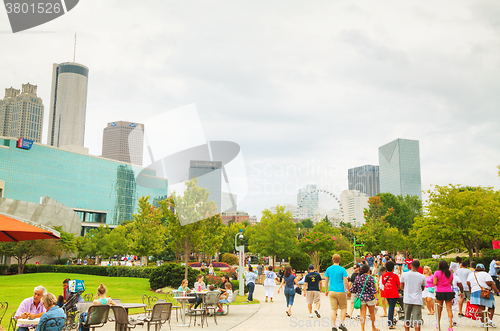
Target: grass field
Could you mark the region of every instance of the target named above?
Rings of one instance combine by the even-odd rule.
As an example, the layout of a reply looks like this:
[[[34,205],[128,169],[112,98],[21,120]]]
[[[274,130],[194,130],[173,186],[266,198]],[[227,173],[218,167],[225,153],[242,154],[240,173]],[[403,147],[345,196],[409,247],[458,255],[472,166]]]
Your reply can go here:
[[[0,302],[8,302],[9,306],[5,316],[2,321],[2,325],[6,330],[9,324],[10,317],[17,309],[22,300],[33,295],[33,291],[36,286],[42,285],[50,292],[57,296],[62,294],[63,288],[62,281],[67,278],[84,280],[86,290],[84,294],[90,293],[95,294],[98,286],[102,283],[107,287],[108,295],[114,298],[118,298],[127,303],[142,303],[141,296],[144,294],[153,295],[153,292],[149,291],[149,280],[144,278],[116,277],[109,277],[79,274],[59,273],[38,273],[36,274],[29,274],[5,276],[0,276]],[[242,303],[246,301],[246,297],[238,296],[235,305],[250,303]],[[145,312],[141,309],[130,309],[131,314]],[[259,300],[254,300],[251,304],[258,304]],[[163,295],[156,295],[159,299],[163,299]]]

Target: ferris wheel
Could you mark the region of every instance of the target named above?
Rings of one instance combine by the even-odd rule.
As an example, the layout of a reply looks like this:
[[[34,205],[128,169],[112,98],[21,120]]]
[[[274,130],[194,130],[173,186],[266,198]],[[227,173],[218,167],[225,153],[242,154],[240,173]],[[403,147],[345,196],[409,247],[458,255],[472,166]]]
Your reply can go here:
[[[321,189],[316,189],[308,192],[299,200],[299,208],[306,208],[309,218],[315,223],[320,222],[326,215],[333,224],[337,225],[343,220],[344,214],[341,202],[334,193]]]

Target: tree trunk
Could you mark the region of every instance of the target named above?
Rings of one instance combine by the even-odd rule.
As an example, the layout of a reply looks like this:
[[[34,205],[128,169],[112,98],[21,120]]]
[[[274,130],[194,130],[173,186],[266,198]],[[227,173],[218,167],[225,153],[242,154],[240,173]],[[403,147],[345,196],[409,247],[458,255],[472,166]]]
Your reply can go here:
[[[17,259],[18,261],[18,274],[22,274],[23,270],[23,268],[22,257],[21,259]]]
[[[185,271],[185,279],[188,279],[188,268],[189,256],[189,252],[188,248],[189,246],[187,242],[184,245],[184,253]]]

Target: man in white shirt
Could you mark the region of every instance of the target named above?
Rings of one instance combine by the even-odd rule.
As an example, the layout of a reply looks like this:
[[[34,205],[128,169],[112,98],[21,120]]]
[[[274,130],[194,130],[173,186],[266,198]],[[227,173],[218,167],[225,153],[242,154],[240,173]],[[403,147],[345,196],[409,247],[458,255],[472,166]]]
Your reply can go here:
[[[469,265],[468,261],[462,261],[461,266],[461,267],[453,274],[459,278],[460,278],[463,288],[463,292],[460,296],[458,304],[458,315],[461,316],[465,316],[462,312],[463,306],[464,301],[470,300],[470,297],[471,293],[469,288],[467,284],[467,279],[471,272],[472,272],[469,268],[468,269]]]
[[[404,317],[405,325],[405,331],[410,331],[411,317],[412,317],[415,329],[415,331],[420,331],[423,322],[421,308],[422,310],[422,294],[426,281],[426,277],[418,272],[420,265],[419,260],[415,259],[411,264],[411,271],[403,273],[401,277],[401,283],[400,288],[405,291],[403,298],[405,315]]]

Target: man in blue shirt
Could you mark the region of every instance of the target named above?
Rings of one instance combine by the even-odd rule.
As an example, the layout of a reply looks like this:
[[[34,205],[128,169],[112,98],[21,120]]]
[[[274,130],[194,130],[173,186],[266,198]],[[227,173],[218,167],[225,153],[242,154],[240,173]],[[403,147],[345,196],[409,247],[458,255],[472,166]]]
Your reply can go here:
[[[339,330],[348,331],[344,324],[347,308],[347,299],[345,289],[350,290],[350,286],[347,279],[347,270],[339,265],[341,258],[337,253],[332,256],[333,265],[328,268],[325,273],[326,285],[326,294],[329,298],[331,307],[332,331],[337,331],[336,321],[337,309],[341,309]]]
[[[309,273],[305,276],[304,281],[304,297],[307,291],[307,296],[306,298],[308,306],[309,313],[309,317],[313,318],[312,312],[312,308],[313,302],[316,306],[314,312],[319,319],[321,316],[319,312],[321,301],[320,296],[322,285],[322,279],[319,273],[314,271],[314,267],[311,263],[308,268]]]
[[[493,257],[493,259],[490,264],[489,269],[489,275],[491,276],[497,287],[497,289],[500,284],[498,274],[497,275],[498,268],[500,268],[496,263],[498,259],[497,257]]]
[[[368,265],[373,272],[374,262],[375,260],[371,253],[369,253],[367,259],[366,257],[366,262],[367,260]]]

